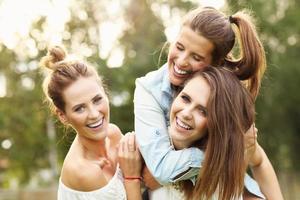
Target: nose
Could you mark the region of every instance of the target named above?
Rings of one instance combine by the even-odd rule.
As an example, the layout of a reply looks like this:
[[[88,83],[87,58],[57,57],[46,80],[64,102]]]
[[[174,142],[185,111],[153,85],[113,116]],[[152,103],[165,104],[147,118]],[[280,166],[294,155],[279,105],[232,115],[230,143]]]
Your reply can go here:
[[[94,119],[97,118],[99,114],[98,109],[95,109],[97,108],[92,106],[89,110],[88,116],[90,119]]]
[[[186,52],[182,52],[179,56],[178,58],[178,62],[177,60],[178,65],[184,67],[188,65],[188,56]]]
[[[190,120],[192,117],[192,107],[190,106],[186,106],[182,111],[181,113],[183,118],[187,120]]]

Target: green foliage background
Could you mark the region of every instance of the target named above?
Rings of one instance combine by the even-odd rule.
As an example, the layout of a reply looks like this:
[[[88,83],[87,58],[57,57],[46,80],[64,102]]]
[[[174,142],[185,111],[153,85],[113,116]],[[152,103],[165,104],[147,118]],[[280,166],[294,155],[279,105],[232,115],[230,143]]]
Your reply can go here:
[[[295,0],[243,1],[245,0],[233,1],[229,0],[225,9],[231,10],[230,14],[242,8],[247,8],[253,11],[267,53],[268,67],[257,103],[257,126],[259,130],[259,140],[269,156],[277,172],[297,172],[300,168],[300,161],[298,153],[300,144],[300,95],[299,91],[300,77],[299,59],[300,55],[300,2]],[[0,142],[9,138],[12,142],[12,147],[7,150],[0,147],[0,187],[9,187],[11,178],[17,179],[21,184],[26,185],[31,179],[37,175],[39,170],[53,168],[49,155],[56,147],[58,165],[54,171],[54,181],[57,180],[58,172],[64,156],[74,136],[73,130],[66,130],[51,116],[45,103],[41,87],[42,75],[37,67],[39,59],[46,53],[46,48],[38,48],[38,55],[33,57],[28,54],[20,56],[15,49],[8,49],[0,40],[0,73],[6,76],[7,96],[0,98]],[[124,19],[128,24],[117,44],[124,50],[123,66],[116,68],[108,68],[107,59],[101,59],[99,55],[101,47],[99,39],[91,36],[90,32],[95,30],[99,34],[98,24],[102,23],[107,13],[104,0],[93,0],[87,1],[79,0],[70,7],[71,18],[65,25],[65,29],[71,36],[63,40],[63,44],[69,49],[89,47],[93,52],[86,60],[96,66],[107,84],[112,102],[119,95],[124,96],[121,104],[111,104],[111,121],[119,126],[124,133],[133,130],[133,95],[135,79],[160,66],[164,61],[165,57],[159,62],[160,51],[166,40],[164,33],[165,26],[161,18],[152,9],[154,5],[161,8],[167,5],[174,11],[185,12],[196,5],[190,1],[141,0],[137,1],[131,0],[124,8]],[[47,43],[36,36],[36,32],[45,33],[44,25],[47,19],[42,16],[32,24],[32,31],[28,39],[32,39],[37,46]],[[51,140],[47,134],[47,122],[55,122],[55,138]],[[22,85],[23,79],[31,79],[34,83],[34,87],[29,89]],[[78,16],[78,9],[85,11],[88,16],[84,21]],[[22,42],[18,47],[22,47]],[[41,182],[41,184],[50,184]]]

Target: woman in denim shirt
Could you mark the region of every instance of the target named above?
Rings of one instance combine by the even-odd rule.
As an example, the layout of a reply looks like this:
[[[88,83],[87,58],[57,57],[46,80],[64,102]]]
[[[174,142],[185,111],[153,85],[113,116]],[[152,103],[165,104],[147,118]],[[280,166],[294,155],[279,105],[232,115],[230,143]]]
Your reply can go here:
[[[169,125],[169,109],[175,93],[182,85],[193,74],[209,64],[217,66],[221,66],[225,65],[236,73],[239,79],[244,81],[246,85],[255,100],[258,93],[261,79],[266,67],[265,54],[264,49],[258,37],[254,26],[246,12],[238,12],[231,16],[227,17],[222,13],[212,8],[198,8],[190,12],[185,16],[179,33],[174,42],[170,46],[167,63],[162,67],[156,71],[150,72],[145,76],[136,80],[136,87],[134,97],[135,127],[136,136],[140,149],[142,155],[149,170],[158,182],[162,185],[188,179],[195,183],[198,172],[201,167],[204,156],[203,152],[196,148],[187,148],[177,151],[173,150],[171,146],[167,128]],[[245,186],[248,191],[261,198],[264,198],[256,182],[247,175],[245,178]],[[240,57],[236,59],[231,55],[236,36],[239,40]]]

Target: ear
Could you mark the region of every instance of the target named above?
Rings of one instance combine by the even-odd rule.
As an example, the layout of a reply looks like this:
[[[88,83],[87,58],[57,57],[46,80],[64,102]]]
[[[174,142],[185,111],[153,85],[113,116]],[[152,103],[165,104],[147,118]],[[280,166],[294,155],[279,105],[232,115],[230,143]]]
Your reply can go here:
[[[56,111],[56,114],[61,122],[61,123],[66,124],[67,124],[68,121],[64,112],[59,109],[56,109],[55,113]]]

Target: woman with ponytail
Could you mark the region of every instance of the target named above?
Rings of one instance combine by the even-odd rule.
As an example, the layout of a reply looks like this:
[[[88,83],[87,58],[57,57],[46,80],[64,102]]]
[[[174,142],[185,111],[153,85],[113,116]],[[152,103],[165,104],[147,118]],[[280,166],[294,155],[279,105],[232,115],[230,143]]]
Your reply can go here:
[[[167,63],[157,70],[149,73],[143,77],[137,79],[134,97],[135,127],[135,131],[137,140],[141,153],[150,172],[160,184],[164,185],[182,180],[189,180],[195,185],[199,169],[203,166],[204,152],[199,149],[194,147],[181,149],[176,151],[170,147],[170,141],[168,132],[170,107],[176,92],[182,88],[185,81],[192,77],[195,72],[202,70],[205,66],[210,65],[220,67],[225,66],[236,74],[238,78],[247,88],[254,100],[257,97],[259,90],[262,77],[266,68],[265,53],[250,15],[244,10],[231,15],[227,15],[211,7],[198,8],[189,12],[183,19],[180,30],[175,40],[171,42],[168,54]],[[245,190],[254,196],[264,198],[257,183],[250,176],[246,176],[244,180]],[[236,43],[238,46],[239,54],[236,58],[233,53],[233,48]],[[249,129],[251,134],[245,134],[254,136],[256,132]]]

